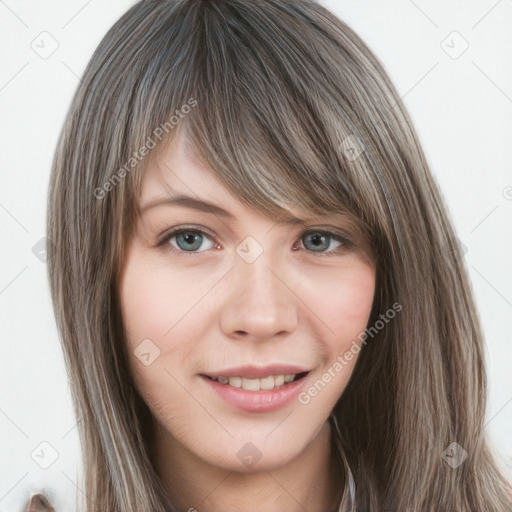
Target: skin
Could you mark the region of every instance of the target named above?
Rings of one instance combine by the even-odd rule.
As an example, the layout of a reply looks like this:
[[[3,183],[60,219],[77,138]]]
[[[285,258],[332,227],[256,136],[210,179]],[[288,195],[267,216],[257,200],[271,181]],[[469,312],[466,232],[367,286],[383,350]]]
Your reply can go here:
[[[303,389],[307,390],[331,368],[339,356],[347,353],[368,322],[375,291],[375,265],[364,258],[357,247],[347,247],[329,237],[315,249],[311,228],[344,229],[327,217],[304,226],[276,224],[276,220],[246,208],[221,185],[211,170],[199,162],[181,135],[148,165],[143,178],[140,202],[143,206],[170,193],[182,193],[214,202],[233,213],[235,221],[182,206],[163,204],[148,209],[139,217],[123,264],[120,289],[130,368],[137,390],[149,406],[154,419],[153,445],[156,469],[165,483],[169,497],[180,510],[206,512],[254,512],[256,502],[259,510],[324,512],[338,509],[344,476],[334,449],[328,416],[346,387],[359,354],[355,355],[307,405],[296,400],[274,412],[258,413],[243,411],[225,402],[199,374],[247,364],[291,363],[311,369]],[[176,235],[159,248],[156,244],[171,227],[210,230],[215,236],[205,233],[195,242]],[[237,246],[249,235],[264,249],[260,256],[250,264],[236,253]],[[262,458],[254,465],[246,465],[236,454],[249,442],[256,446]],[[160,351],[154,361],[145,366],[135,352],[144,339],[151,340],[150,359]]]

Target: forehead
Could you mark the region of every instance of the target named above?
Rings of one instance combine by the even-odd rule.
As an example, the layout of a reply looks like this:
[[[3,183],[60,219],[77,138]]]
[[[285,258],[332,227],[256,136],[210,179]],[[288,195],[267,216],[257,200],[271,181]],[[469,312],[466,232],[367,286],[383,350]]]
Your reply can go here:
[[[226,219],[236,221],[237,217],[245,210],[245,206],[220,182],[213,171],[199,159],[188,140],[182,135],[176,137],[154,158],[148,164],[142,178],[139,209],[142,214],[151,209],[162,204],[183,206],[225,217]],[[300,205],[289,205],[285,208],[276,208],[279,213],[278,223],[285,224],[304,224],[304,220],[327,220],[332,217],[328,215],[320,216],[313,216],[304,211]]]
[[[211,194],[213,190],[219,195],[227,194],[227,190],[223,186],[216,178],[211,170],[201,162],[184,136],[180,135],[172,138],[163,150],[150,160],[144,172],[141,184],[141,197],[143,202],[156,193],[184,193],[200,195],[204,192]]]

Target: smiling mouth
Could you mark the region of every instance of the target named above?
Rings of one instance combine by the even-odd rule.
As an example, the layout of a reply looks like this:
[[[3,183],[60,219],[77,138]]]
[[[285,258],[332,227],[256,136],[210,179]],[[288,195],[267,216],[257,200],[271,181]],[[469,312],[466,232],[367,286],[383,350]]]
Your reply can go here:
[[[303,372],[296,374],[289,374],[271,375],[260,378],[249,378],[238,376],[227,377],[223,376],[214,377],[206,375],[202,375],[202,376],[225,385],[250,391],[270,390],[283,387],[290,383],[304,378],[309,372]]]

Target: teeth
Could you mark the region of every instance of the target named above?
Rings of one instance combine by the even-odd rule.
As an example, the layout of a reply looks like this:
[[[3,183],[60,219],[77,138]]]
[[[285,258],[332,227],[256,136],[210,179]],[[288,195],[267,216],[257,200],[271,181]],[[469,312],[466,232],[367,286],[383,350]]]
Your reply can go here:
[[[295,374],[286,374],[282,375],[272,375],[261,378],[248,378],[237,376],[228,378],[223,376],[216,377],[216,380],[222,384],[228,384],[234,387],[252,391],[265,390],[271,390],[282,386],[286,383],[292,382],[296,376]]]
[[[241,377],[230,377],[229,379],[225,378],[223,378],[228,382],[224,382],[227,384],[229,382],[230,385],[234,387],[240,388],[242,385],[242,381]]]
[[[279,375],[275,377],[274,380],[275,387],[279,387],[283,385],[284,383],[284,375]]]
[[[275,379],[273,376],[269,376],[262,378],[258,379],[259,381],[259,389],[270,390],[274,388],[276,386]]]
[[[256,378],[257,379],[242,378],[242,388],[246,390],[257,391],[260,389],[260,379]]]

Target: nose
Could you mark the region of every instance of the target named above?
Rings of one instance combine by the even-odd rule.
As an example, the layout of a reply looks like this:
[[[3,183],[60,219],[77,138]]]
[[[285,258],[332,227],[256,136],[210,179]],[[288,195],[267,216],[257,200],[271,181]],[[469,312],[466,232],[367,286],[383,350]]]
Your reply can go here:
[[[290,274],[284,271],[284,264],[278,264],[270,259],[265,251],[254,261],[250,263],[235,255],[234,267],[223,284],[224,298],[219,306],[221,331],[228,337],[235,337],[262,341],[274,338],[278,334],[282,336],[295,330],[298,322],[297,296],[293,291],[293,283],[289,282],[291,278]]]

